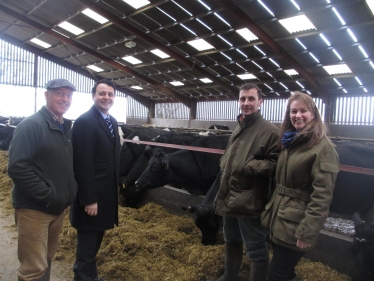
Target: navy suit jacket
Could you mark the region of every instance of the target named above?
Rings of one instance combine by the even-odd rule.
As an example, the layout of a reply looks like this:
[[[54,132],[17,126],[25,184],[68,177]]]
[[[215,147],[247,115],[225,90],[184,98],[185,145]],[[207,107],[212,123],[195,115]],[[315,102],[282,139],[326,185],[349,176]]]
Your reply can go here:
[[[75,121],[72,131],[72,138],[74,161],[74,168],[75,178],[78,184],[78,191],[77,196],[70,210],[70,219],[72,226],[80,230],[87,231],[102,231],[113,228],[114,224],[118,225],[118,199],[119,169],[120,145],[120,139],[118,129],[118,124],[115,118],[110,116],[114,131],[114,138],[112,135],[102,115],[94,105],[90,110],[83,114]],[[94,203],[98,203],[98,214],[95,216],[89,216],[84,210],[85,206]]]

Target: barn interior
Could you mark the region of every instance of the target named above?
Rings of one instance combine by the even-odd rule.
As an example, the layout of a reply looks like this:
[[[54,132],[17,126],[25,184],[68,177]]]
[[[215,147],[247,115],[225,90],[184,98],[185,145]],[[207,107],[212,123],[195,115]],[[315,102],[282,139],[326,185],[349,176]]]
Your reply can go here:
[[[115,83],[120,94],[128,98],[127,124],[150,124],[161,127],[206,128],[213,124],[225,125],[232,129],[236,126],[235,116],[239,113],[237,104],[239,88],[244,83],[255,83],[265,94],[264,113],[272,122],[279,125],[283,117],[284,102],[295,90],[310,94],[319,105],[332,137],[367,140],[374,140],[374,82],[372,78],[374,71],[374,1],[366,0],[153,0],[146,1],[98,0],[71,0],[67,1],[51,0],[0,0],[0,38],[3,44],[0,53],[1,68],[0,84],[43,88],[49,77],[63,72],[42,63],[44,59],[79,75],[75,83],[77,88],[88,93],[93,80],[108,79]],[[316,259],[326,258],[322,251],[329,246],[337,255],[329,257],[327,263],[333,264],[341,256],[347,255],[350,239],[340,238],[344,246],[341,252],[337,250],[336,235],[327,234],[325,244],[319,244],[321,250]],[[164,198],[169,191],[156,190],[150,196]],[[353,264],[334,265],[342,271],[349,271]],[[27,55],[8,47],[5,42],[26,51]],[[14,69],[9,67],[11,61],[16,61]],[[175,195],[171,195],[171,201],[175,200]]]

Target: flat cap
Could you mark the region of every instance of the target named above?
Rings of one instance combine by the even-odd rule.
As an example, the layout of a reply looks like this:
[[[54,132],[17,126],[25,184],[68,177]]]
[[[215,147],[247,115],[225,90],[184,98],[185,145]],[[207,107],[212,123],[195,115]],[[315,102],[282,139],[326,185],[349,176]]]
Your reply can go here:
[[[46,89],[48,90],[52,90],[60,88],[69,88],[73,91],[76,91],[76,89],[74,85],[67,80],[65,79],[52,79],[54,80],[50,80],[46,85]]]

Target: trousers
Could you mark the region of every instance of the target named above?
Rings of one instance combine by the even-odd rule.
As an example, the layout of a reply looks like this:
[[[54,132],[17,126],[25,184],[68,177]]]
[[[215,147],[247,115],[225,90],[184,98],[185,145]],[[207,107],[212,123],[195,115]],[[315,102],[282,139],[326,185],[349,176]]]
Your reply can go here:
[[[268,259],[268,245],[266,241],[267,236],[267,232],[265,228],[261,225],[261,219],[249,219],[229,217],[223,216],[223,231],[225,242],[240,244],[244,244],[246,248],[246,253],[251,261],[260,261]]]
[[[48,261],[51,261],[57,250],[60,233],[63,225],[64,213],[60,215],[53,215],[34,210],[20,208],[22,209],[15,209],[15,222],[17,227],[18,237],[18,257],[20,264],[17,274],[19,279],[26,281],[35,281],[40,279],[44,274],[48,267]]]
[[[292,280],[296,277],[295,268],[298,263],[305,254],[307,252],[299,251],[292,249],[273,243],[272,242],[273,253],[273,257],[269,265],[268,274],[268,281],[287,281]]]

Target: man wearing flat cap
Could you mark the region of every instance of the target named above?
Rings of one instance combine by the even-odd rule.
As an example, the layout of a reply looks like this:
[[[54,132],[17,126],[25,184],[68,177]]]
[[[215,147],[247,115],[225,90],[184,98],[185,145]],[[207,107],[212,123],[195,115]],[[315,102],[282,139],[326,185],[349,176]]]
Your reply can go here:
[[[63,225],[64,211],[74,200],[77,192],[77,184],[74,178],[73,167],[73,152],[71,138],[71,121],[63,118],[71,104],[73,93],[76,89],[74,85],[65,79],[53,79],[47,83],[45,92],[46,104],[36,113],[23,120],[14,131],[14,136],[9,148],[9,154],[8,173],[14,183],[12,191],[12,203],[15,210],[15,218],[18,234],[18,257],[20,266],[17,272],[18,280],[29,281],[46,281],[50,280],[51,261],[56,252],[60,233]]]

